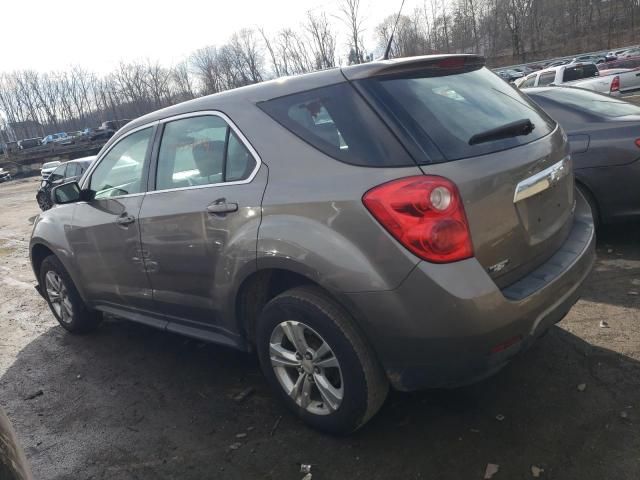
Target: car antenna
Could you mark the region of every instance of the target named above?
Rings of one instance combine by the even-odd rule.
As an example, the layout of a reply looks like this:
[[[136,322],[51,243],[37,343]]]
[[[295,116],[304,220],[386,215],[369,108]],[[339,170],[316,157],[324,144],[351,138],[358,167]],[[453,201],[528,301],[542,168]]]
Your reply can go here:
[[[389,55],[393,40],[394,35],[399,21],[400,17],[405,1],[406,0],[402,0],[401,5],[396,18],[392,31],[390,36],[382,59],[384,60],[388,60],[389,59]]]

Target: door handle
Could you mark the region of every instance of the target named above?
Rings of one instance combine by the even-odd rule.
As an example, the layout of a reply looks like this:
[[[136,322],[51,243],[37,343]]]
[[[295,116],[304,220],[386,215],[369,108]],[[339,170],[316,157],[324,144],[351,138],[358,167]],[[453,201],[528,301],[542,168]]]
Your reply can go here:
[[[207,212],[211,214],[222,214],[236,212],[238,209],[238,204],[231,202],[227,202],[223,199],[212,204],[207,207]]]
[[[125,215],[117,218],[116,221],[117,224],[123,226],[127,226],[135,222],[135,217],[129,215]]]

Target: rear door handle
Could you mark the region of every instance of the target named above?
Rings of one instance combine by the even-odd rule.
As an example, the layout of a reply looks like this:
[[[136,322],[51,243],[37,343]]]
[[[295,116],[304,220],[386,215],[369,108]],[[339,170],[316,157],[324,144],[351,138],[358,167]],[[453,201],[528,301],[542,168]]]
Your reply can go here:
[[[228,202],[223,200],[212,204],[207,207],[207,212],[211,214],[220,214],[236,212],[238,209],[238,203]]]
[[[127,226],[135,222],[135,217],[129,215],[125,215],[117,218],[116,221],[117,224],[123,226]]]

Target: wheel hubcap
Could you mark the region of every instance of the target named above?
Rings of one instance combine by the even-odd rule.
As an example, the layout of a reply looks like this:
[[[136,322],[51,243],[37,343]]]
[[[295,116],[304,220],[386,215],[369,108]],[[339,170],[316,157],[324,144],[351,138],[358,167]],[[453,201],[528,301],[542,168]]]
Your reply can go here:
[[[45,286],[48,298],[54,311],[54,312],[59,320],[65,323],[69,323],[72,321],[73,311],[71,303],[66,286],[59,275],[53,271],[48,271],[45,276]]]
[[[277,379],[287,394],[295,401],[297,405],[313,414],[326,415],[338,409],[342,401],[344,393],[343,379],[340,365],[335,355],[325,340],[309,326],[301,322],[291,321],[285,321],[276,326],[271,335],[270,344],[270,360]]]

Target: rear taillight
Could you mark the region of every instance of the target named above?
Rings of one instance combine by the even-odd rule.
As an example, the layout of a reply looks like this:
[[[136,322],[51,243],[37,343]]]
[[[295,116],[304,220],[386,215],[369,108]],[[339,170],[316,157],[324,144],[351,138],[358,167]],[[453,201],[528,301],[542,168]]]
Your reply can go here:
[[[420,258],[435,263],[453,262],[471,257],[473,252],[469,228],[460,195],[454,183],[445,178],[437,176],[415,176],[400,179],[383,184],[368,191],[363,197],[363,203],[375,218],[404,246]]]
[[[620,80],[619,76],[615,76],[612,81],[610,88],[610,93],[614,92],[618,92],[620,89]]]
[[[640,148],[640,138],[639,138],[634,141],[636,142],[634,142],[637,147]]]

